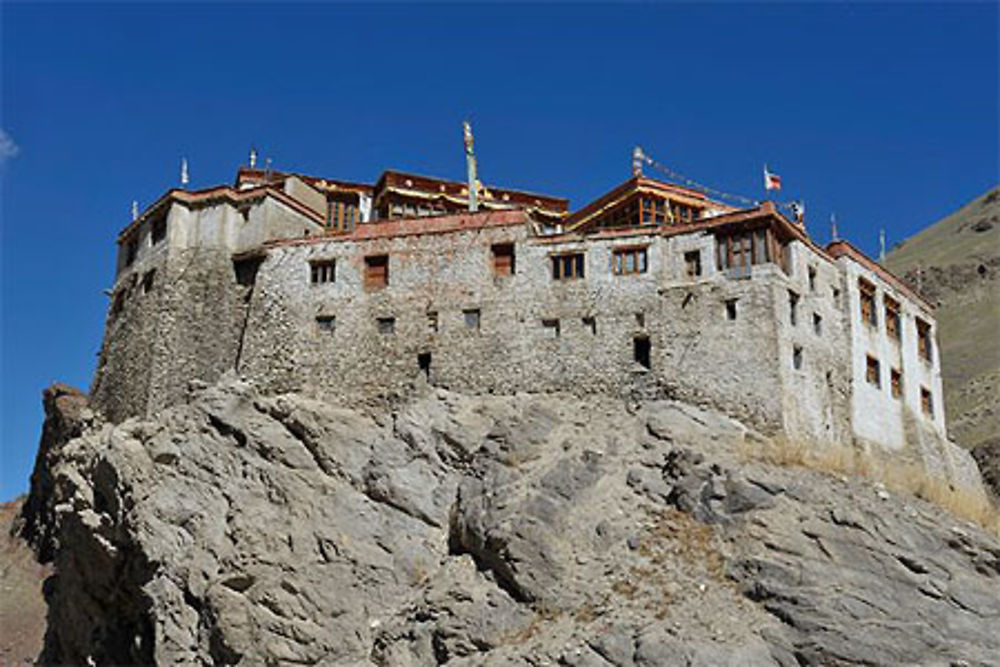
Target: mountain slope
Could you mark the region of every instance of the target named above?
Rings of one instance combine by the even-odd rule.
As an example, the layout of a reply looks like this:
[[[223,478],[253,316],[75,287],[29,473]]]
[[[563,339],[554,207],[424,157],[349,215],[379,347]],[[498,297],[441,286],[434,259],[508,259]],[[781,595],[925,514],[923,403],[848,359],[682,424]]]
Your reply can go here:
[[[950,434],[957,442],[969,448],[1000,442],[1000,407],[996,398],[1000,392],[1000,188],[994,188],[966,206],[897,246],[886,258],[886,267],[903,278],[936,305],[946,410]]]

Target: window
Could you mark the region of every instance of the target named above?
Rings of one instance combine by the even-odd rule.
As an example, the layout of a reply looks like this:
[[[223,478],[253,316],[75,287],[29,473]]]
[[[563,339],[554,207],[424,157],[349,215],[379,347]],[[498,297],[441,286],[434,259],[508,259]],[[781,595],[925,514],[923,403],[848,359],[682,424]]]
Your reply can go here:
[[[337,230],[346,231],[353,230],[358,222],[360,222],[360,212],[355,203],[350,202],[330,201],[328,205],[327,222],[327,226]]]
[[[686,274],[688,278],[700,277],[702,273],[701,264],[701,252],[696,250],[687,252],[684,255],[686,270]]]
[[[395,317],[383,317],[377,319],[377,326],[379,334],[395,334]]]
[[[635,247],[633,248],[619,248],[613,250],[612,265],[613,273],[617,275],[625,275],[647,273],[647,247]]]
[[[463,313],[465,324],[468,329],[478,330],[480,326],[481,313],[479,309],[465,309]]]
[[[835,307],[839,309],[841,306],[841,298],[840,300],[841,294],[840,289],[836,287],[832,287],[831,292]]]
[[[891,393],[893,397],[899,399],[902,395],[902,375],[899,369],[892,368],[890,371],[890,375]]]
[[[137,256],[138,250],[138,240],[135,238],[131,238],[126,245],[126,251],[125,262],[126,266],[131,266],[134,262]]]
[[[327,259],[323,260],[314,260],[310,262],[310,279],[312,284],[318,284],[334,282],[336,275],[336,261],[332,259]]]
[[[426,313],[427,317],[427,326],[428,332],[433,333],[438,332],[439,328],[438,315],[437,311],[430,311]]]
[[[884,296],[884,314],[886,325],[886,330],[889,337],[898,341],[900,338],[901,325],[900,316],[900,303],[888,296]]]
[[[929,362],[932,361],[932,348],[931,325],[920,318],[916,318],[916,322],[918,346],[918,352],[921,358]]]
[[[335,329],[335,316],[331,315],[317,315],[315,319],[316,325],[316,330],[321,333],[332,333]]]
[[[934,413],[933,402],[931,391],[925,387],[921,387],[920,391],[922,412],[928,416],[933,417]]]
[[[493,266],[494,274],[498,276],[509,276],[515,274],[515,257],[514,244],[510,243],[496,244],[491,246],[491,250],[493,259]]]
[[[167,221],[165,216],[159,217],[153,220],[151,228],[151,244],[155,245],[163,241],[166,237],[167,225]]]
[[[727,319],[730,321],[736,320],[737,314],[737,299],[730,299],[725,301]]]
[[[150,270],[144,274],[142,281],[142,289],[143,293],[148,293],[152,290],[154,286],[155,274],[155,270]]]
[[[793,350],[792,361],[794,370],[802,370],[803,357],[802,346],[794,346]]]
[[[816,292],[816,278],[817,272],[815,267],[811,266],[808,269],[808,281],[810,292]]]
[[[635,318],[636,326],[640,328],[644,328],[646,323],[645,316],[644,312],[635,312]]]
[[[419,371],[423,373],[425,377],[429,379],[432,357],[431,352],[424,352],[418,354],[417,358]]]
[[[571,254],[554,255],[551,257],[552,261],[552,276],[554,280],[576,279],[584,277],[584,253],[569,253]]]
[[[813,323],[814,333],[818,336],[822,335],[822,317],[817,313],[813,313]]]
[[[596,318],[592,317],[583,317],[582,320],[583,327],[592,335],[597,335]]]
[[[558,319],[548,319],[542,321],[543,331],[546,337],[552,339],[559,338],[560,334],[560,323]]]
[[[866,356],[866,380],[871,384],[877,387],[880,387],[880,368],[879,361],[875,358],[871,356]]]
[[[799,296],[796,292],[789,291],[788,295],[789,297],[789,321],[791,326],[797,326],[797,308],[799,301]]]
[[[863,322],[873,327],[878,327],[877,314],[875,308],[875,286],[871,282],[859,277],[858,286],[860,296],[861,318]]]
[[[770,246],[773,244],[773,236],[770,231],[764,228],[754,230],[734,232],[717,235],[717,263],[719,269],[725,271],[732,277],[749,277],[751,265],[763,264],[772,261],[775,255]]]
[[[388,255],[373,255],[364,258],[364,284],[367,289],[380,289],[386,287],[389,282],[389,260]]]
[[[263,257],[257,256],[233,259],[233,267],[235,278],[238,285],[246,287],[254,285],[259,268],[263,261]]]
[[[638,336],[633,338],[633,357],[634,361],[644,368],[651,369],[651,350],[650,339],[645,336]]]

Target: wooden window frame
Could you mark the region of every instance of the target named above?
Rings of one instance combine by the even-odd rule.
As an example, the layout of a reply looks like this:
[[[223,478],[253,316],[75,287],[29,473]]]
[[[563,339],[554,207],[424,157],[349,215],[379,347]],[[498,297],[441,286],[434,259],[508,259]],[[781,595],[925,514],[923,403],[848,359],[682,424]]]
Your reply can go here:
[[[918,317],[915,320],[917,332],[917,346],[919,356],[926,362],[931,363],[933,358],[932,348],[933,344],[931,332],[932,329],[931,324]]]
[[[643,274],[648,272],[648,245],[642,245],[638,246],[629,246],[612,248],[612,273],[615,275],[636,275]],[[631,259],[631,267],[628,266],[628,259]]]
[[[479,331],[481,328],[481,309],[477,308],[471,308],[467,309],[463,309],[463,319],[465,324],[465,328],[472,331]]]
[[[881,371],[879,359],[871,355],[866,355],[866,374],[865,372],[866,381],[876,387],[881,388]]]
[[[376,322],[377,330],[380,335],[395,335],[396,318],[392,315],[387,317],[380,317],[376,318]]]
[[[903,391],[903,382],[901,370],[894,368],[890,368],[890,384],[892,397],[898,399],[902,397]]]
[[[934,418],[934,413],[933,394],[929,388],[921,386],[920,391],[921,408],[924,414],[930,417]]]
[[[864,324],[871,327],[877,328],[878,322],[875,297],[876,297],[876,288],[874,284],[862,277],[858,277],[858,284],[859,298],[861,319]]]
[[[887,295],[883,295],[884,317],[886,324],[886,331],[888,336],[898,342],[901,338],[901,306],[899,302]]]
[[[390,278],[389,271],[389,254],[378,254],[364,256],[364,285],[366,290],[379,290],[388,287]]]
[[[556,281],[573,280],[581,279],[585,278],[585,255],[584,251],[573,251],[550,255],[552,266],[552,279]]]
[[[497,243],[491,245],[491,252],[493,271],[494,275],[502,277],[511,276],[516,273],[516,258],[515,245],[512,241],[511,242]]]
[[[315,285],[331,283],[336,282],[336,259],[315,259],[309,261],[310,269],[310,284]]]
[[[696,250],[686,251],[683,256],[685,263],[685,269],[687,278],[691,279],[699,277],[702,275],[701,250]]]

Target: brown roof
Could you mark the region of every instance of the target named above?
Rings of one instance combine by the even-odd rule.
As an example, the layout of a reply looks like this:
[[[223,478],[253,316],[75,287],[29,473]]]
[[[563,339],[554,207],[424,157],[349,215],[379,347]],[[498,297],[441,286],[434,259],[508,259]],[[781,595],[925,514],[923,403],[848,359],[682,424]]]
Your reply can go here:
[[[267,247],[309,244],[333,241],[361,241],[377,239],[469,231],[490,228],[523,225],[530,221],[530,216],[522,210],[507,210],[449,215],[433,217],[394,219],[361,224],[350,232],[333,232],[320,236],[312,236],[293,239],[280,239],[264,243]]]
[[[931,303],[888,270],[870,258],[846,240],[837,240],[829,243],[826,247],[826,252],[834,258],[847,257],[855,261],[871,271],[903,293],[924,305],[929,312],[933,313],[934,307]]]

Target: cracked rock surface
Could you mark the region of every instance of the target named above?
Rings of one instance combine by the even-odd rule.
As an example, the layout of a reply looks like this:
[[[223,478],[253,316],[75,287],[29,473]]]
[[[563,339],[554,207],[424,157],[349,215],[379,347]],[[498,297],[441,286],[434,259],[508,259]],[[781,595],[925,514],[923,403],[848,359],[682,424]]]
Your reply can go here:
[[[229,380],[151,419],[104,425],[79,396],[46,402],[48,420],[22,530],[42,557],[55,563],[43,664],[429,665],[514,665],[633,666],[675,665],[1000,664],[1000,541],[922,501],[885,494],[864,482],[748,461],[741,456],[746,439],[762,437],[725,416],[666,400],[629,405],[611,397],[576,398],[554,395],[466,396],[429,388],[395,409],[350,409],[295,395],[261,397],[247,385]]]

